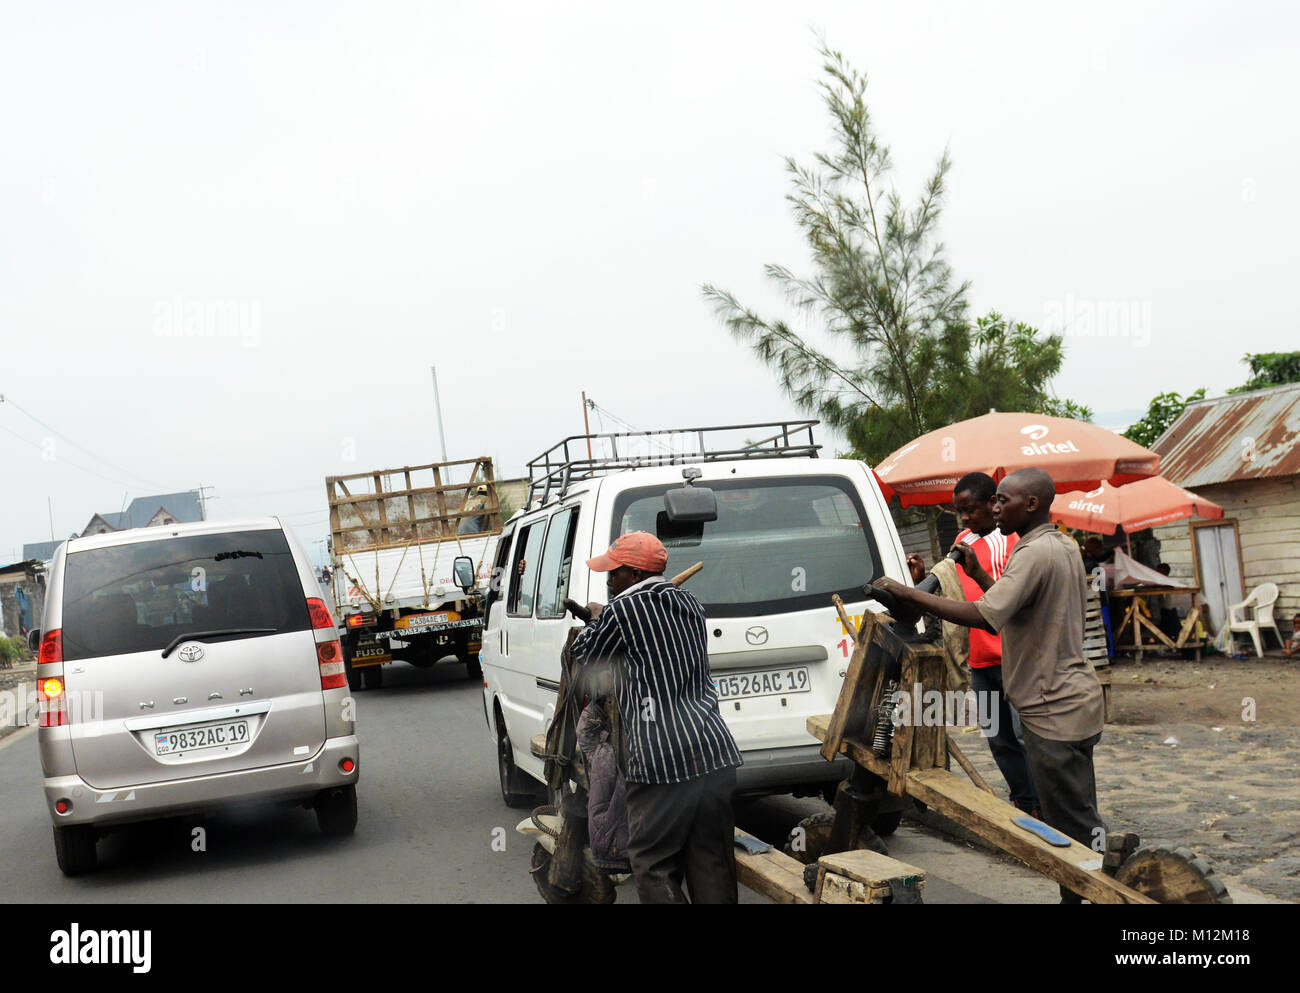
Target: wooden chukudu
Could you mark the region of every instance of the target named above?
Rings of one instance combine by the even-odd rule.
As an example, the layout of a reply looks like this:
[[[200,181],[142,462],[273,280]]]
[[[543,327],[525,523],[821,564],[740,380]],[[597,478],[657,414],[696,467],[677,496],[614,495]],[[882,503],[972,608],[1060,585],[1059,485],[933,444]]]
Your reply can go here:
[[[1013,822],[1025,813],[996,797],[947,733],[944,719],[933,719],[933,700],[946,700],[947,672],[940,647],[904,638],[891,628],[888,616],[867,611],[860,629],[852,623],[838,596],[832,598],[847,632],[854,637],[855,645],[834,714],[809,718],[806,728],[822,743],[822,754],[828,761],[844,754],[857,765],[853,779],[841,786],[828,850],[852,849],[860,843],[859,826],[870,822],[878,795],[860,784],[881,783],[889,794],[914,798],[1093,903],[1229,903],[1225,889],[1205,863],[1184,849],[1143,851],[1134,855],[1135,835],[1112,836],[1105,854],[1072,840],[1068,847],[1058,847]],[[905,705],[885,755],[877,754],[885,736],[877,736],[888,679],[895,671]],[[970,783],[948,771],[950,756],[972,778]]]

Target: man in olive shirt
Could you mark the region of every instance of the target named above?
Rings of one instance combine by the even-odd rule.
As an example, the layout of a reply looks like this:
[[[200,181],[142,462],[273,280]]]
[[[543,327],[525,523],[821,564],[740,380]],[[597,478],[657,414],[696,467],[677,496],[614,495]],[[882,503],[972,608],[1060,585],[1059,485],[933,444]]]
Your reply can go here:
[[[1099,851],[1104,850],[1105,826],[1098,812],[1092,753],[1105,723],[1101,685],[1082,652],[1086,578],[1077,546],[1048,520],[1055,489],[1052,478],[1042,469],[1030,468],[1011,474],[998,486],[995,517],[1001,531],[1019,535],[1002,575],[976,603],[961,603],[936,597],[887,579],[875,583],[883,590],[945,620],[1002,634],[1004,692],[1021,717],[1027,761],[1039,798],[1044,821],[1078,841]],[[1077,902],[1079,898],[1062,887],[1063,902]]]

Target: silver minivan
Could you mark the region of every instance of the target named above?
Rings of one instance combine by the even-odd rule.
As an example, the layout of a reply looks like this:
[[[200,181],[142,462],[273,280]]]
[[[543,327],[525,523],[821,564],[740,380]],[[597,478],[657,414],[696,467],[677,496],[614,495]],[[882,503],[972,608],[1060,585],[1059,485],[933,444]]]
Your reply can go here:
[[[252,800],[286,800],[314,808],[323,833],[348,836],[355,829],[359,748],[335,620],[321,595],[307,555],[293,533],[274,518],[235,522],[208,522],[137,529],[68,540],[57,552],[51,570],[38,652],[39,743],[47,805],[53,822],[57,863],[68,876],[88,871],[96,865],[96,840],[103,828]]]

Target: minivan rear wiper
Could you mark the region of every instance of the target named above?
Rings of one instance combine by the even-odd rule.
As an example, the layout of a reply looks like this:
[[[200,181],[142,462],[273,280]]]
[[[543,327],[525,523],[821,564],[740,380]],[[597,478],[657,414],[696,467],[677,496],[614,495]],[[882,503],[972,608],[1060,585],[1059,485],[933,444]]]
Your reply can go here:
[[[186,641],[193,640],[200,640],[220,636],[259,633],[276,633],[276,628],[241,628],[204,631],[182,634],[173,639],[162,652],[162,657],[166,658],[177,646]]]

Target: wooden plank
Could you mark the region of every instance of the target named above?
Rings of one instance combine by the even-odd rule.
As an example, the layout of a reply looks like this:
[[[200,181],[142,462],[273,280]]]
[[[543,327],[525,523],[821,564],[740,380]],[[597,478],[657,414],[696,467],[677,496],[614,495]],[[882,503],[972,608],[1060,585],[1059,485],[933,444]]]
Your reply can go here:
[[[838,594],[832,594],[832,601],[844,629],[849,634],[853,636],[855,644],[861,640],[860,629],[856,626],[848,615],[846,611],[842,600]]]
[[[941,719],[938,723],[914,728],[913,737],[912,768],[946,767],[946,722]],[[936,645],[926,644],[909,645],[909,652],[916,658],[918,681],[925,691],[936,691],[942,696],[946,690],[947,670],[942,649]]]
[[[1074,841],[1069,848],[1057,848],[1012,823],[1012,818],[1024,815],[1016,807],[985,793],[944,769],[910,771],[906,780],[906,792],[971,830],[1033,869],[1069,887],[1094,903],[1156,903],[1143,895],[1118,883],[1101,870],[1101,855]],[[846,737],[839,750],[867,770],[883,776],[888,769],[864,742]],[[808,718],[806,725],[808,732],[818,738],[825,732],[829,716],[819,715]]]
[[[774,848],[759,855],[750,855],[742,849],[736,848],[735,859],[738,882],[780,904],[811,904],[815,902],[813,894],[809,892],[803,880],[804,865]],[[753,837],[737,827],[735,833],[737,837]]]
[[[872,701],[881,671],[879,649],[871,651],[875,629],[880,622],[876,614],[868,610],[858,631],[854,650],[841,686],[839,696],[821,752],[828,761],[836,756],[842,736],[849,731],[860,731],[868,723]]]
[[[427,470],[465,465],[473,465],[481,462],[490,461],[490,457],[486,455],[471,459],[455,460],[438,463],[424,464],[416,466],[403,466],[380,470],[377,470],[379,474],[386,476],[401,474],[408,471],[413,472],[421,472]],[[327,482],[334,481],[346,481],[360,479],[369,479],[376,471],[368,471],[353,474],[327,477]]]
[[[926,882],[926,874],[924,870],[868,849],[858,849],[851,851],[824,856],[819,859],[819,870],[861,883],[872,897],[883,898],[892,895],[891,881],[923,890]]]
[[[912,753],[915,728],[909,718],[896,728],[893,735],[890,764],[890,771],[887,781],[887,787],[890,793],[896,795],[904,795],[906,777],[912,766]],[[900,672],[900,688],[911,694],[919,681],[918,658],[912,650],[905,650],[901,661]]]
[[[1194,629],[1196,623],[1200,616],[1200,605],[1196,604],[1188,613],[1181,626],[1179,634],[1175,642],[1175,647],[1181,649],[1187,644],[1189,637]]]
[[[949,752],[975,785],[984,792],[994,795],[994,791],[970,762],[956,743],[949,737],[947,741],[947,748]]]
[[[444,483],[443,485],[440,469],[436,466],[432,468],[436,491],[435,496],[438,515],[445,520],[439,525],[439,535],[447,536],[446,524],[447,508]],[[452,536],[456,533],[453,529]]]
[[[834,905],[848,905],[879,904],[883,900],[878,896],[874,896],[863,883],[841,876],[823,871],[819,871],[816,899],[817,904]]]

